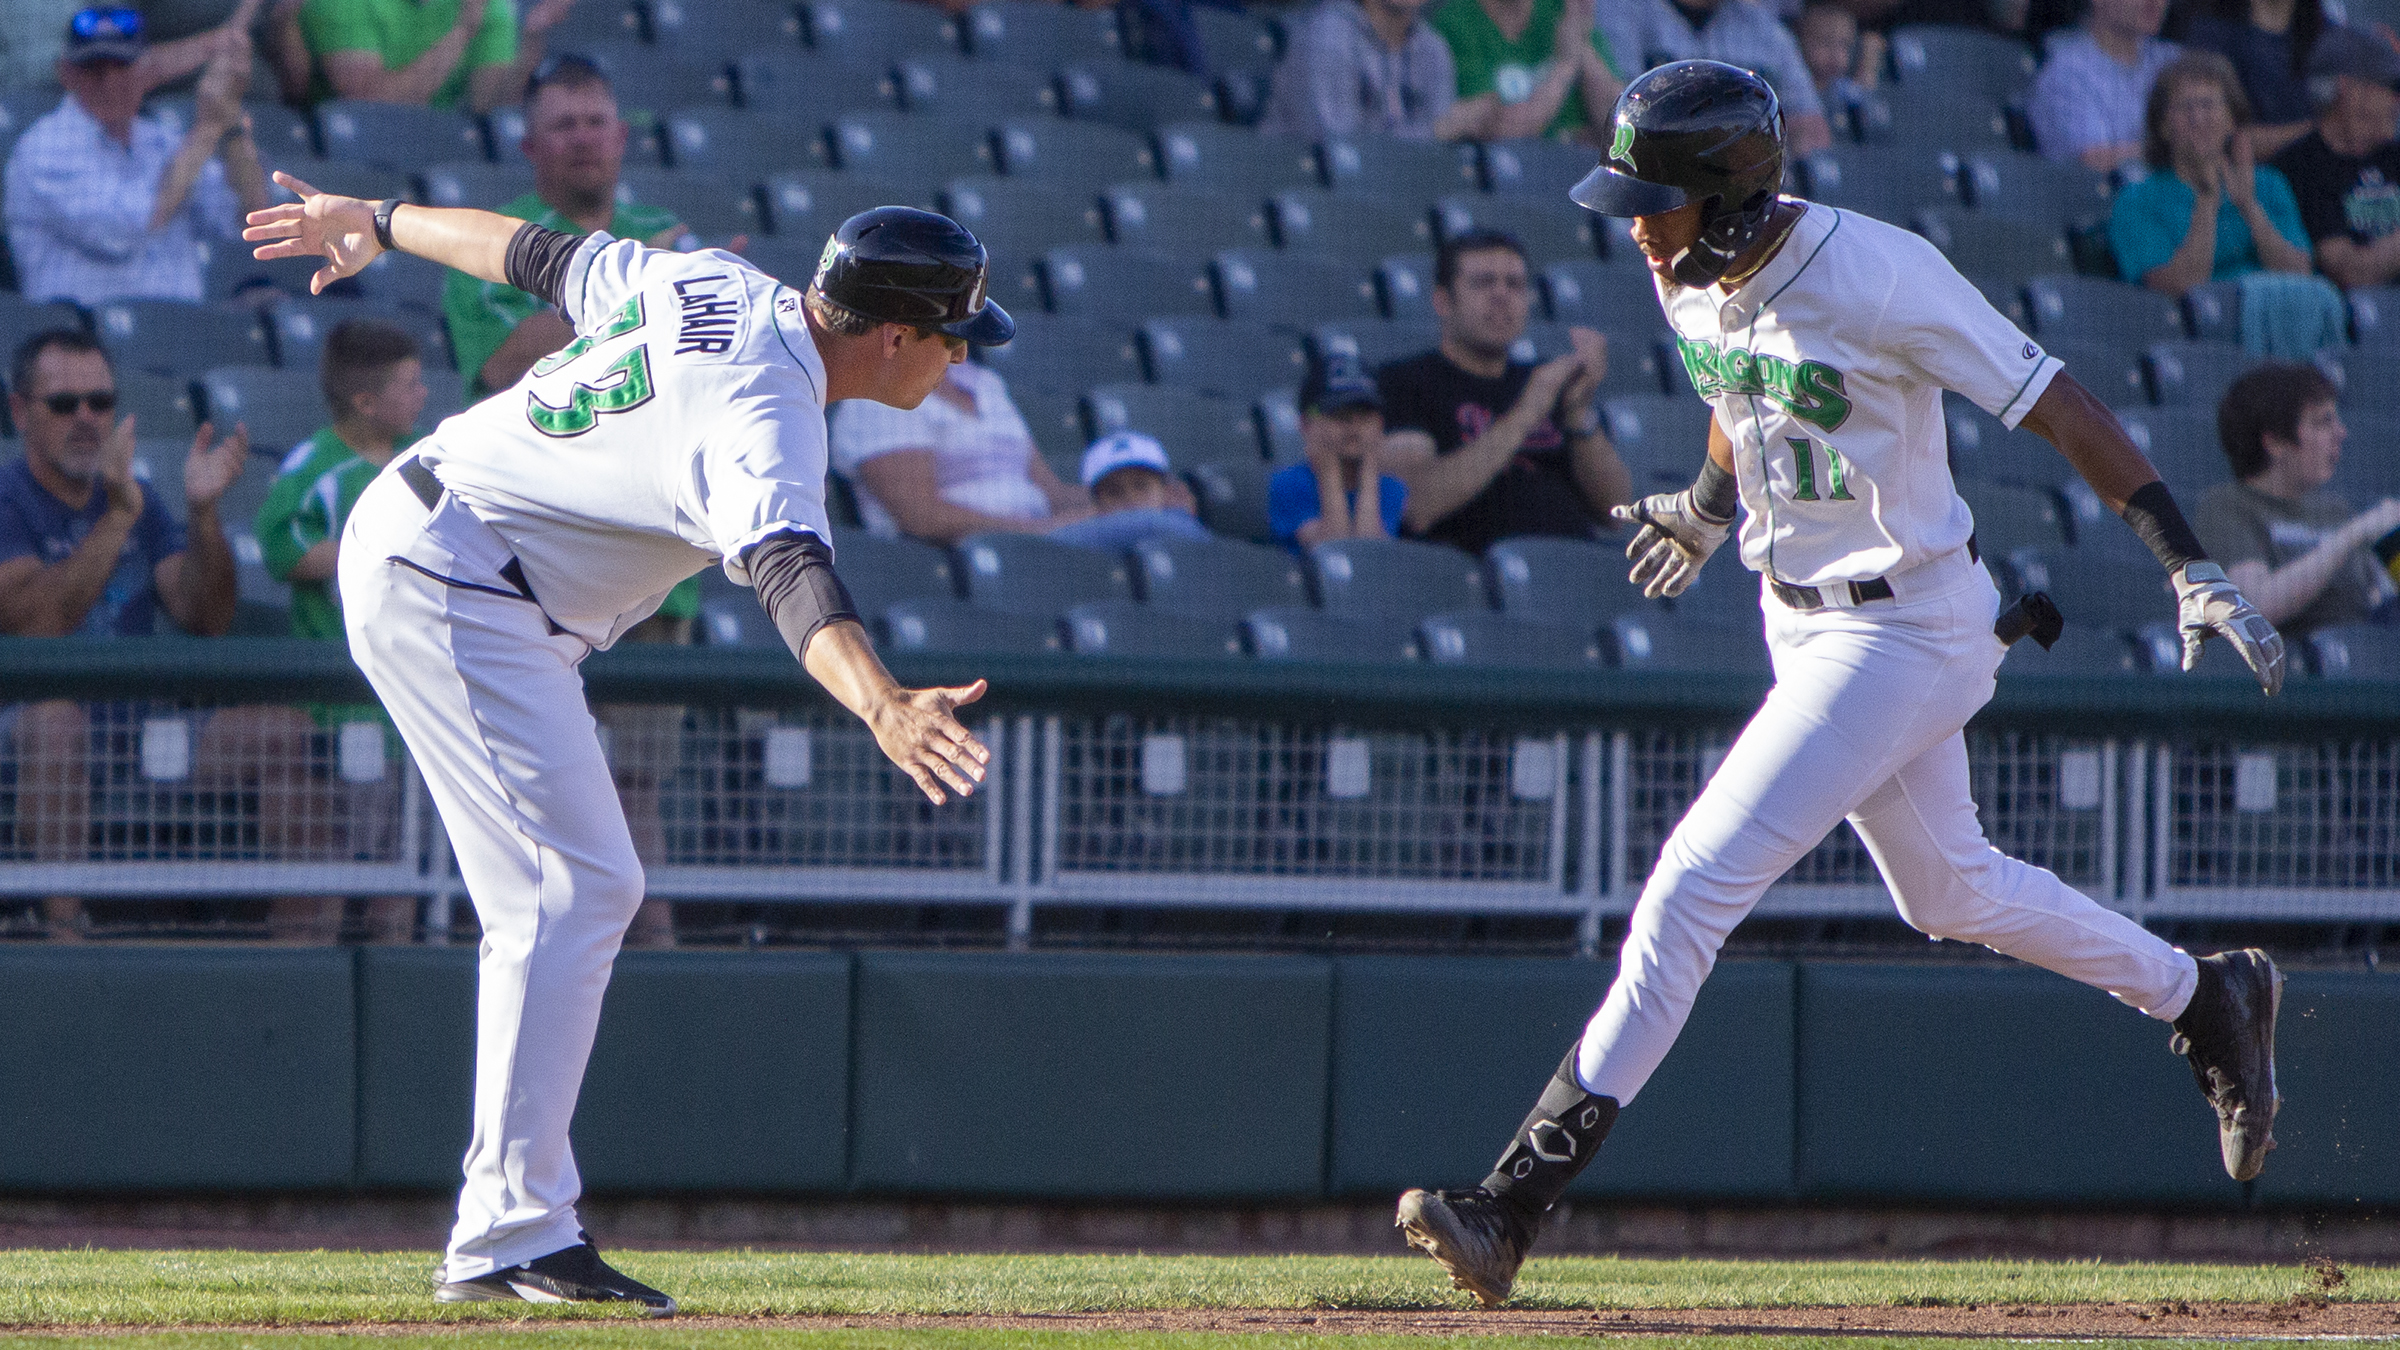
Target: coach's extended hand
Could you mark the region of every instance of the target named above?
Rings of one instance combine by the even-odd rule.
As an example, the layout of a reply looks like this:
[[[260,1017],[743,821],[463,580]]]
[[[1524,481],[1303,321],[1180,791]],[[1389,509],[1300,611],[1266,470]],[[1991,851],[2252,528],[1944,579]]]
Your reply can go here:
[[[876,737],[882,751],[937,805],[945,803],[944,784],[964,799],[984,777],[991,752],[953,716],[955,709],[978,700],[989,686],[981,679],[965,687],[912,689],[901,687],[884,667],[855,620],[830,622],[809,639],[803,660],[807,671],[837,700],[863,720]]]

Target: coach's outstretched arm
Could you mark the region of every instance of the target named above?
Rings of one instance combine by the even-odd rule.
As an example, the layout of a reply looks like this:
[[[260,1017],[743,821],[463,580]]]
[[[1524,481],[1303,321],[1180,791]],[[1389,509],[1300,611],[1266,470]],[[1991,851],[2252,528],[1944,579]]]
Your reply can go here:
[[[374,202],[322,192],[290,174],[277,171],[275,182],[303,199],[299,202],[281,204],[250,213],[243,239],[262,245],[253,251],[260,260],[321,255],[329,260],[311,279],[311,291],[320,295],[328,284],[355,274],[385,250],[376,237]],[[393,243],[400,249],[490,282],[507,283],[506,260],[509,243],[528,222],[482,210],[426,207],[403,203],[393,209],[389,222]]]
[[[2163,481],[2108,408],[2073,378],[2061,371],[2021,421],[2024,427],[2052,443],[2110,508],[2124,518],[2166,567],[2178,597],[2183,669],[2194,668],[2205,638],[2218,635],[2233,645],[2269,695],[2279,692],[2286,671],[2283,639],[2206,554]]]

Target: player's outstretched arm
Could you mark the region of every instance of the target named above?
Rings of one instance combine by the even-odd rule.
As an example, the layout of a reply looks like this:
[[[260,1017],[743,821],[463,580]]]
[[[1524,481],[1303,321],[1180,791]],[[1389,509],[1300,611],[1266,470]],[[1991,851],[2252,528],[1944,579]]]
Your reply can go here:
[[[2184,670],[2196,666],[2203,642],[2212,635],[2230,641],[2270,696],[2279,691],[2285,672],[2285,650],[2280,635],[2206,554],[2163,481],[2105,404],[2063,371],[2056,376],[2021,424],[2053,444],[2109,507],[2118,512],[2151,549],[2167,570],[2177,595]]]
[[[311,293],[320,293],[334,281],[356,274],[384,250],[375,234],[373,202],[321,192],[290,174],[278,171],[274,181],[301,197],[299,202],[276,205],[250,214],[243,238],[258,245],[253,255],[261,260],[322,255],[329,262],[311,278]],[[488,281],[507,283],[506,260],[509,243],[527,222],[485,211],[400,205],[389,220],[392,240],[400,249]]]
[[[983,680],[958,688],[908,689],[900,686],[878,659],[858,622],[844,619],[825,625],[808,641],[802,664],[834,698],[867,723],[885,754],[910,777],[936,806],[945,802],[944,784],[964,799],[984,777],[991,752],[954,716],[956,708],[978,700],[988,687]]]

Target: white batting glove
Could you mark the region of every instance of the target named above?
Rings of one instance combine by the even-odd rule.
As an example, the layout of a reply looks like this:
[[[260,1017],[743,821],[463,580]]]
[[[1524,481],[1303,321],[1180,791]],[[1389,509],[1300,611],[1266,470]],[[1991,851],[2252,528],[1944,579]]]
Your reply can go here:
[[[1674,597],[1684,592],[1696,578],[1703,564],[1728,536],[1731,520],[1711,517],[1697,506],[1689,488],[1676,492],[1650,495],[1630,505],[1611,508],[1613,519],[1641,526],[1627,547],[1626,555],[1633,563],[1629,577],[1649,598]]]
[[[2182,668],[2188,672],[2197,665],[2204,641],[2211,636],[2221,637],[2231,644],[2254,673],[2267,695],[2277,694],[2283,682],[2286,666],[2284,642],[2275,629],[2213,562],[2190,563],[2171,577],[2178,597],[2178,622],[2182,643]]]

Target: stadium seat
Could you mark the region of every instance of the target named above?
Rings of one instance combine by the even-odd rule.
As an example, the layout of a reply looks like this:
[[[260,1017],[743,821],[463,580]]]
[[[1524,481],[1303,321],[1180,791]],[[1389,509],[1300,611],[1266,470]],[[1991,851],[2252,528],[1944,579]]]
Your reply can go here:
[[[2063,504],[2054,492],[2044,489],[1977,478],[1959,478],[1956,487],[1971,511],[1980,548],[1987,553],[2005,556],[2025,547],[2055,555],[2071,543]]]
[[[1261,199],[1283,189],[1314,186],[1320,182],[1313,149],[1307,142],[1209,122],[1178,122],[1162,127],[1156,133],[1158,172],[1177,185],[1236,194],[1245,199]]]
[[[2060,637],[2048,650],[2029,638],[2013,643],[1999,670],[2000,679],[2082,678],[2130,676],[2148,673],[2145,666],[2137,661],[2135,651],[2125,634],[2106,627],[2070,620]]]
[[[15,290],[0,291],[0,346],[11,352],[26,339],[38,333],[55,329],[86,330],[84,316],[73,305],[62,302],[40,303],[29,300]]]
[[[950,180],[939,197],[942,210],[974,233],[991,257],[995,274],[1005,276],[1020,273],[1047,248],[1101,242],[1103,216],[1097,204],[1042,182],[983,175]]]
[[[417,174],[418,189],[424,205],[492,209],[535,189],[531,168],[523,163],[495,164],[472,160],[458,160],[427,166]]]
[[[1500,229],[1514,236],[1525,246],[1536,268],[1554,262],[1595,258],[1601,245],[1596,215],[1579,208],[1567,209],[1547,200],[1510,196],[1447,196],[1438,202],[1431,213],[1437,234],[1445,241],[1477,229]]]
[[[660,118],[660,130],[668,161],[678,172],[721,176],[746,182],[761,182],[789,155],[790,128],[735,107],[707,106],[673,110]]]
[[[582,43],[638,40],[643,34],[643,16],[637,8],[623,0],[584,0],[571,8],[550,32],[549,40],[561,50],[574,50]],[[680,3],[684,0],[664,0],[665,3]]]
[[[1392,255],[1417,255],[1432,249],[1433,239],[1430,218],[1422,205],[1363,193],[1332,193],[1320,188],[1290,188],[1275,193],[1269,203],[1277,245],[1294,254],[1368,261]]]
[[[1366,135],[1326,140],[1317,148],[1323,183],[1339,192],[1363,192],[1402,201],[1429,202],[1448,196],[1479,191],[1482,185],[1474,146],[1465,144],[1453,145],[1389,137]]]
[[[1305,353],[1297,336],[1259,324],[1193,317],[1152,319],[1140,325],[1138,332],[1150,382],[1219,394],[1246,402],[1266,389],[1296,384],[1305,371]]]
[[[1063,648],[1056,614],[1022,614],[992,610],[959,601],[927,598],[894,602],[881,612],[884,640],[895,650],[972,655],[1042,655],[1058,653]]]
[[[1363,267],[1329,259],[1283,256],[1264,251],[1235,249],[1217,253],[1212,268],[1221,310],[1228,319],[1279,325],[1299,330],[1322,322],[1381,318],[1382,311],[1373,274]]]
[[[1605,398],[1602,402],[1603,420],[1616,451],[1632,471],[1638,490],[1657,490],[1643,484],[1689,484],[1707,450],[1711,406],[1696,398],[1682,395],[1636,394]]]
[[[1007,378],[1012,384],[1029,381],[1072,390],[1094,382],[1136,381],[1142,378],[1139,350],[1129,329],[1083,318],[1054,316],[1037,311],[1012,312],[1018,323],[1016,336],[1006,345],[974,349],[974,358]]]
[[[1619,614],[1648,608],[1650,604],[1629,580],[1622,545],[1555,537],[1519,537],[1498,541],[1485,552],[1484,563],[1502,614],[1523,623],[1563,626],[1587,636]]]
[[[1862,142],[1936,151],[2008,150],[2011,144],[2007,113],[2000,97],[1970,91],[1956,91],[1918,84],[1875,90],[1857,111],[1857,126]]]
[[[1188,475],[1198,506],[1200,519],[1213,533],[1229,538],[1263,544],[1271,541],[1267,503],[1268,466],[1256,458],[1239,458],[1196,466]]]
[[[2362,403],[2343,412],[2349,435],[2330,487],[2361,509],[2386,496],[2400,496],[2400,420],[2372,406]]]
[[[1490,603],[1479,559],[1446,546],[1399,539],[1347,539],[1320,544],[1309,551],[1320,606],[1335,614],[1359,618],[1381,616],[1411,621],[1425,614],[1489,609]]]
[[[1659,328],[1665,323],[1655,284],[1647,265],[1636,259],[1629,261],[1579,259],[1552,263],[1540,269],[1539,277],[1549,317],[1555,321],[1596,327],[1615,335],[1626,327]]]
[[[664,51],[689,58],[694,56],[732,52],[772,42],[796,44],[803,34],[795,7],[770,0],[648,0],[642,7],[652,41]]]
[[[1387,256],[1375,266],[1374,283],[1384,316],[1393,319],[1423,321],[1435,319],[1431,296],[1435,286],[1435,258],[1427,252]]]
[[[732,65],[739,105],[752,116],[777,127],[811,137],[845,111],[880,109],[905,96],[884,66],[868,61],[853,62],[833,53],[777,48],[739,52]],[[924,53],[928,58],[944,54]]]
[[[1047,69],[974,60],[950,52],[913,53],[895,63],[890,79],[898,106],[915,113],[934,112],[956,119],[1048,116],[1062,110],[1057,82]]]
[[[1296,387],[1281,387],[1261,392],[1253,404],[1260,435],[1270,462],[1278,466],[1299,462],[1305,457]]]
[[[1110,125],[1053,120],[1009,119],[994,133],[993,142],[999,153],[999,169],[1010,177],[1034,179],[1093,196],[1112,183],[1156,177],[1156,158],[1147,140],[1133,133]]]
[[[2354,288],[2346,293],[2354,342],[2363,347],[2388,348],[2400,344],[2400,286]]]
[[[1204,77],[1169,68],[1122,61],[1071,66],[1058,76],[1058,89],[1065,114],[1077,120],[1103,123],[1146,135],[1170,124],[1214,119],[1219,109],[1215,86]]]
[[[996,166],[988,134],[979,121],[924,117],[886,111],[854,111],[840,115],[829,128],[827,143],[833,166],[847,173],[862,172],[909,182],[940,182],[954,177],[989,172]]]
[[[1414,638],[1403,621],[1363,622],[1310,609],[1291,607],[1266,607],[1252,612],[1242,622],[1245,644],[1251,655],[1262,661],[1361,663],[1405,662],[1416,659]]]
[[[1145,604],[1155,610],[1218,621],[1233,620],[1262,607],[1305,607],[1309,601],[1306,575],[1299,560],[1284,549],[1225,538],[1197,539],[1159,537],[1140,542],[1131,552],[1135,578]]]
[[[1271,240],[1266,204],[1231,193],[1153,182],[1114,184],[1099,195],[1109,239],[1118,245],[1186,255],[1211,254],[1227,248],[1264,248]]]
[[[1757,636],[1761,631],[1762,596],[1759,575],[1742,566],[1737,553],[1719,550],[1724,556],[1706,565],[1689,587],[1679,595],[1663,599],[1655,608],[1664,608],[1678,625],[1727,628]],[[1640,614],[1641,610],[1626,610],[1627,614]]]
[[[700,645],[715,647],[757,647],[783,650],[786,645],[777,626],[758,602],[755,591],[729,580],[720,567],[710,566],[698,573],[699,611],[695,637]],[[871,619],[880,609],[867,605],[853,586],[853,599],[861,615]]]
[[[1594,147],[1542,139],[1527,139],[1481,144],[1479,166],[1485,188],[1494,194],[1528,194],[1554,205],[1599,164],[1601,157]]]
[[[1206,5],[1192,6],[1191,17],[1198,31],[1209,69],[1268,69],[1274,65],[1282,51],[1271,23],[1257,13]]]
[[[723,241],[734,235],[762,236],[768,232],[769,218],[763,208],[760,193],[748,178],[635,167],[622,169],[616,193],[619,203],[640,202],[671,209],[681,222],[704,241]]]
[[[2026,290],[2033,331],[2047,345],[2060,338],[2079,338],[2139,351],[2154,342],[2183,338],[2185,328],[2176,301],[2142,287],[2104,278],[2062,274],[2030,278]]]
[[[1612,620],[1605,631],[1613,664],[1621,669],[1680,674],[1723,673],[1771,676],[1771,667],[1762,629],[1754,612],[1747,623],[1693,621],[1657,611],[1625,613]]]
[[[839,531],[833,541],[837,567],[861,614],[879,614],[891,604],[907,600],[956,598],[957,588],[952,558],[946,550],[922,541],[904,537],[882,538],[858,531]]]
[[[1123,558],[1097,550],[1068,546],[1036,535],[981,533],[962,538],[957,547],[967,600],[987,610],[1055,617],[1074,604],[1090,601],[1133,598],[1128,567]]]
[[[2070,271],[2071,262],[2063,229],[1948,205],[1924,208],[1911,218],[1914,229],[1940,249],[1955,267],[1989,277],[2006,278],[2019,284],[2029,277]]]
[[[1800,158],[1798,176],[1807,199],[1858,212],[1904,226],[1923,208],[1959,200],[1954,178],[1955,160],[1938,149],[1898,145],[1839,147]]]
[[[242,366],[208,370],[196,382],[203,401],[198,413],[225,432],[238,423],[247,427],[255,453],[280,455],[330,421],[315,371]]]
[[[135,477],[144,484],[147,491],[156,493],[170,514],[178,520],[188,519],[187,506],[183,490],[183,470],[189,454],[192,438],[191,434],[173,435],[156,435],[145,417],[141,426],[152,433],[138,436],[134,449],[132,468]]]
[[[321,256],[260,260],[251,255],[250,246],[236,241],[203,241],[200,246],[203,262],[203,299],[212,304],[237,300],[237,292],[263,284],[287,297],[309,295],[310,278],[326,262]],[[266,303],[263,298],[254,295],[241,297],[242,304]]]
[[[93,310],[93,333],[119,366],[187,377],[212,367],[234,364],[268,366],[272,360],[264,326],[255,311],[235,306],[212,306],[165,300],[119,300],[102,304]]]
[[[2174,620],[2175,600],[2164,573],[2156,567],[2115,569],[2091,563],[2080,555],[2105,551],[2126,554],[2141,546],[2101,548],[2086,541],[2070,554],[2020,554],[2010,560],[2024,589],[2047,591],[2061,610],[2070,630],[2083,625],[2097,630],[2130,629],[2146,622]]]
[[[378,255],[355,276],[359,292],[365,298],[386,304],[414,306],[438,311],[449,270],[427,259],[401,252],[386,252]]]
[[[2149,402],[2149,384],[2140,349],[2074,337],[2057,337],[2044,340],[2044,349],[2063,363],[2068,373],[2105,402],[2120,406],[2135,406]]]
[[[1983,151],[1965,155],[1958,178],[1966,204],[1980,212],[2012,216],[2046,228],[2074,225],[2107,216],[2110,192],[2106,175],[2080,165],[2056,163],[2025,152]]]
[[[117,370],[118,412],[137,417],[137,430],[152,436],[188,438],[198,421],[191,381],[181,376],[169,376],[133,369]],[[273,448],[273,441],[265,439],[253,428],[254,447],[261,453]],[[313,394],[313,383],[307,407],[321,410],[321,400]],[[241,369],[280,374],[262,367],[245,367]],[[223,429],[232,430],[230,421]]]
[[[305,180],[318,158],[314,126],[308,113],[265,98],[243,101],[242,112],[251,119],[252,135],[265,168],[290,170]],[[161,118],[179,140],[192,124],[194,99],[190,93],[152,97],[144,106],[143,112]],[[0,146],[0,155],[5,155],[5,146]]]
[[[371,164],[406,172],[428,163],[487,159],[484,137],[474,121],[466,116],[424,107],[334,98],[318,105],[316,113],[323,155],[326,159]]]
[[[1148,316],[1215,314],[1213,286],[1204,266],[1190,258],[1090,245],[1049,249],[1038,261],[1036,271],[1043,306],[1055,313],[1107,320],[1134,322]]]
[[[2230,384],[2260,359],[2233,345],[2205,342],[2167,341],[2153,344],[2146,349],[2144,360],[2153,401],[2164,406],[2186,406],[2214,410]]]
[[[2170,619],[2144,623],[2135,630],[2132,644],[2137,665],[2146,664],[2151,675],[2183,679],[2201,679],[2248,684],[2254,694],[2258,691],[2253,673],[2230,643],[2220,640],[2205,641],[2194,669],[2187,672],[2182,667],[2182,644],[2177,626]],[[2309,654],[2305,649],[2287,654],[2287,665],[2306,662]],[[2303,669],[2287,668],[2287,676],[2299,676]]]
[[[2304,639],[2315,674],[2322,678],[2338,680],[2362,679],[2387,681],[2400,676],[2400,629],[2380,624],[2364,624],[2317,629]]]
[[[1431,350],[1440,344],[1439,325],[1431,320],[1404,321],[1384,320],[1321,325],[1309,331],[1308,344],[1319,356],[1340,352],[1352,353],[1370,370]]]
[[[1244,652],[1238,631],[1230,620],[1207,621],[1123,601],[1076,604],[1064,613],[1064,628],[1069,647],[1076,655],[1188,660],[1240,659]]]
[[[860,211],[883,205],[935,205],[913,181],[901,182],[861,173],[853,174],[815,170],[779,174],[768,180],[763,193],[772,231],[778,235],[798,240],[798,247],[805,248],[811,275],[818,251],[841,222]]]
[[[1252,408],[1245,401],[1171,385],[1117,384],[1098,386],[1086,392],[1082,400],[1085,418],[1094,438],[1123,430],[1139,431],[1158,439],[1179,472],[1207,462],[1259,456],[1259,437]]]
[[[1496,669],[1586,670],[1604,666],[1604,649],[1594,632],[1550,624],[1530,623],[1486,611],[1427,616],[1417,625],[1417,646],[1424,660],[1434,664]]]
[[[1062,481],[1074,482],[1078,475],[1081,455],[1090,441],[1080,391],[1031,382],[1011,382],[1007,396],[1025,420],[1040,454]]]
[[[976,59],[1052,69],[1079,61],[1117,63],[1124,49],[1114,8],[1092,9],[1026,0],[987,0],[968,11],[962,24],[966,47]]]
[[[284,300],[265,312],[277,366],[314,375],[320,360],[323,343],[336,326],[349,319],[373,320],[391,324],[408,332],[418,340],[424,365],[435,368],[453,367],[445,326],[440,316],[432,311],[380,305],[365,300],[306,296],[304,291],[299,298]]]
[[[2032,52],[2021,39],[1964,27],[1911,24],[1895,28],[1890,35],[1891,61],[1900,85],[1922,84],[1946,93],[1979,93],[1997,99],[2013,94],[2031,82],[2036,70]]]
[[[2149,458],[2171,489],[2186,496],[2230,478],[2230,468],[2218,438],[2214,408],[2184,406],[2148,408],[2120,408],[2115,411],[2129,438]]]
[[[958,23],[936,7],[899,0],[801,0],[797,7],[806,44],[813,49],[855,64],[882,64],[914,51],[959,50]]]

